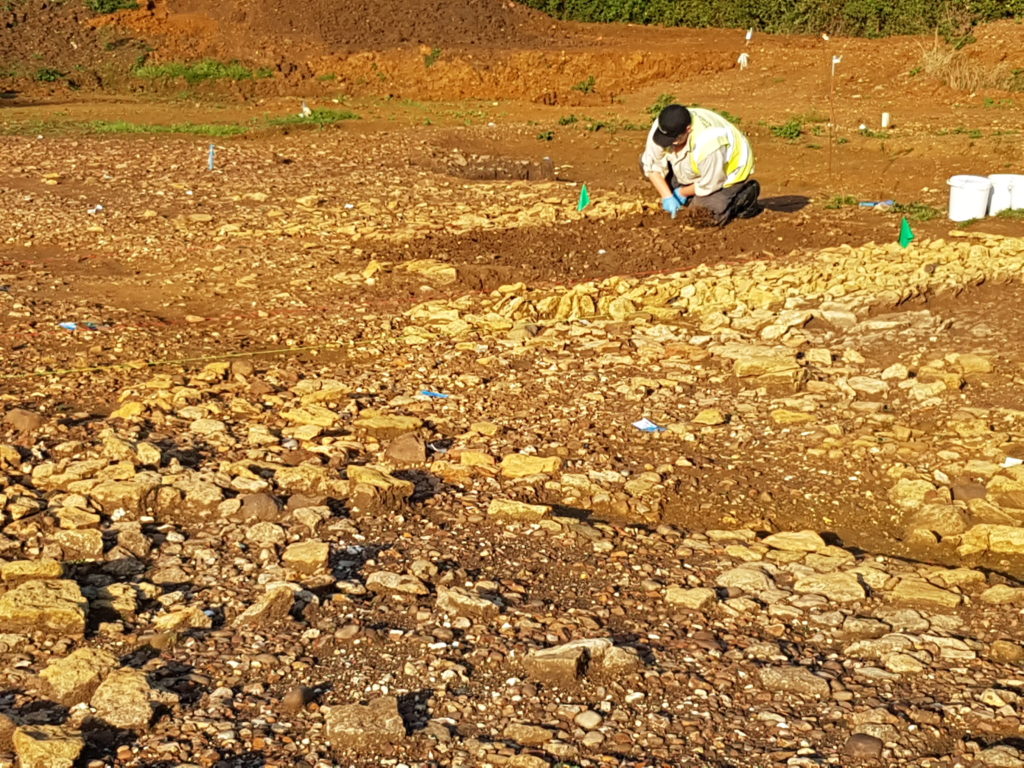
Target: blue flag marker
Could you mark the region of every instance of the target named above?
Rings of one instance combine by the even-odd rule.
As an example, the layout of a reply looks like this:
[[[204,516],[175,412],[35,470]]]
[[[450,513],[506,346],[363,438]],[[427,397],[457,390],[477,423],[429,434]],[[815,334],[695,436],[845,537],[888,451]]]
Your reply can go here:
[[[424,389],[425,390],[420,390],[420,394],[431,398],[448,399],[450,395],[432,391]]]

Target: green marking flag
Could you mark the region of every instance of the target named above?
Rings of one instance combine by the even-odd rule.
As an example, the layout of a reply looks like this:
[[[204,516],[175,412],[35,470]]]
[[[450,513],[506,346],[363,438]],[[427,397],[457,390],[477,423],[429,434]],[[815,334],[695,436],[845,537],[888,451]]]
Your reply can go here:
[[[581,189],[577,206],[577,211],[583,211],[591,202],[590,194],[585,183],[584,182]]]
[[[916,238],[906,217],[903,216],[900,227],[900,232],[898,241],[901,247],[905,248]]]

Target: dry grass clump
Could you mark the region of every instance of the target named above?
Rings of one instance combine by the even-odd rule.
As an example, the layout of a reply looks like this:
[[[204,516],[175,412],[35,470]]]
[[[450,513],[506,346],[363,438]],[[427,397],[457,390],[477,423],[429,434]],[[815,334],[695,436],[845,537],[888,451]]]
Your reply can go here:
[[[930,47],[923,47],[918,64],[918,70],[928,76],[938,80],[956,90],[973,92],[990,89],[1010,91],[1024,91],[1024,70],[1014,69],[1010,63],[1004,61],[994,65],[972,57],[964,50],[942,44],[936,39]]]

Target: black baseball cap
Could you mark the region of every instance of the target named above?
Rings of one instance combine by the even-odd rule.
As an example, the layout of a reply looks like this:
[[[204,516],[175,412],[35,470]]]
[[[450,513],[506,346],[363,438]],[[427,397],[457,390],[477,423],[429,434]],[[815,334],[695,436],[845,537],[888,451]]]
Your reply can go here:
[[[691,117],[688,109],[678,104],[672,104],[662,109],[658,116],[656,129],[653,134],[653,140],[656,145],[665,148],[669,147],[684,133],[691,123]]]

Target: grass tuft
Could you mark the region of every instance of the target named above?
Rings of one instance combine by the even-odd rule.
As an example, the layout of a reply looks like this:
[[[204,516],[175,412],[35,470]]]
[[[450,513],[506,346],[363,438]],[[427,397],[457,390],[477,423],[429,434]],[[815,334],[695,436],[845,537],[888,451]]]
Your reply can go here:
[[[835,195],[823,206],[827,209],[835,210],[847,206],[855,206],[859,205],[859,201],[856,197],[848,195]]]
[[[666,93],[662,93],[655,102],[650,105],[646,110],[647,114],[654,119],[663,109],[671,104],[676,103],[676,97],[672,94]]]
[[[95,13],[100,14],[109,14],[121,10],[135,10],[139,7],[136,0],[86,0],[86,6]]]
[[[578,91],[582,93],[587,94],[594,92],[596,85],[596,77],[593,75],[589,75],[588,77],[572,86],[572,90]]]
[[[267,68],[251,69],[237,61],[223,62],[212,59],[206,59],[190,63],[177,62],[149,65],[144,64],[133,70],[134,76],[145,79],[183,79],[191,85],[202,81],[227,79],[237,81],[255,78],[267,78],[273,76],[273,72]]]
[[[186,134],[221,137],[240,135],[246,133],[249,129],[245,126],[234,124],[203,124],[183,123],[167,125],[139,124],[122,121],[94,121],[80,126],[88,132],[103,134],[152,134],[156,133],[179,134]]]
[[[320,109],[313,109],[308,117],[297,115],[289,115],[267,119],[268,125],[279,126],[294,126],[311,125],[319,128],[348,120],[359,119],[358,115],[350,111],[344,110]]]
[[[783,124],[769,126],[769,130],[772,136],[789,140],[794,140],[799,138],[803,133],[803,124],[799,119],[794,118]]]
[[[1015,69],[1008,60],[994,64],[983,62],[972,57],[969,53],[954,46],[942,45],[936,38],[930,48],[922,48],[919,63],[915,69],[955,90],[971,92],[988,89],[1011,91],[1024,91],[1024,70]]]
[[[940,217],[944,214],[938,209],[918,202],[913,202],[905,204],[897,203],[893,205],[892,210],[896,213],[906,216],[910,220],[923,222],[932,220]]]

